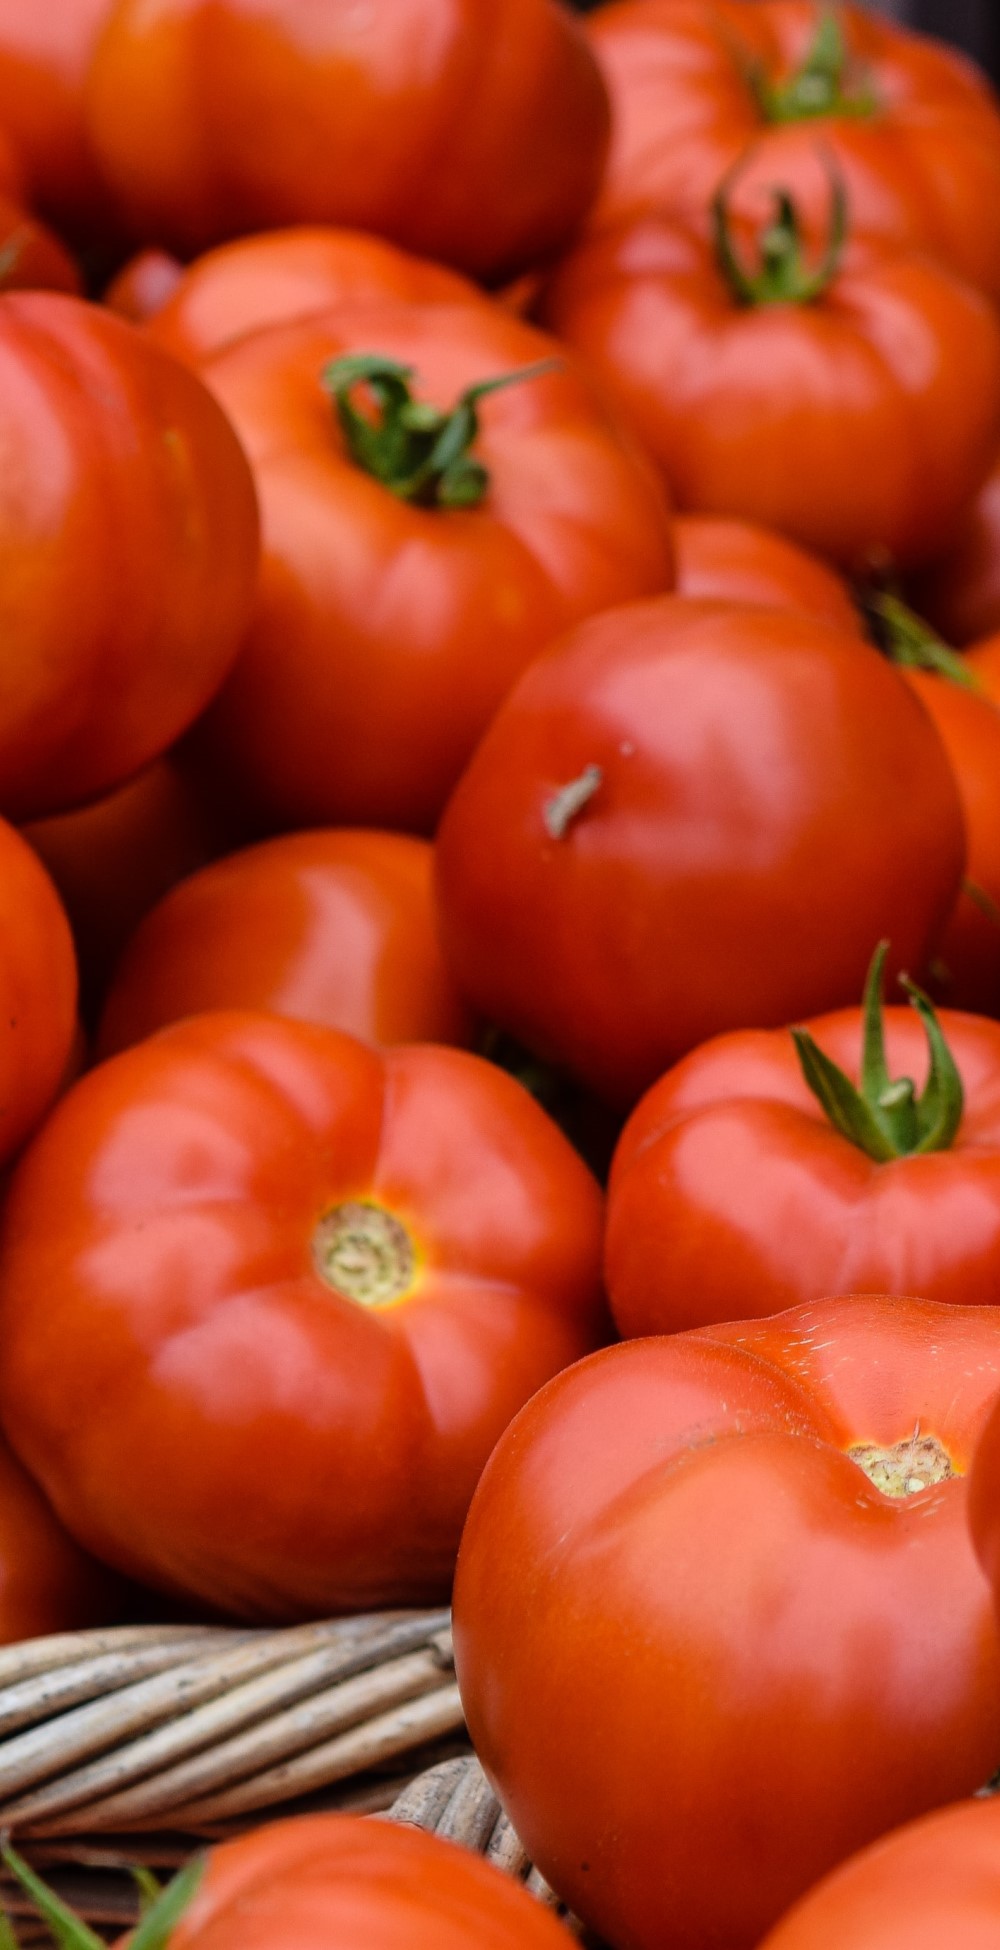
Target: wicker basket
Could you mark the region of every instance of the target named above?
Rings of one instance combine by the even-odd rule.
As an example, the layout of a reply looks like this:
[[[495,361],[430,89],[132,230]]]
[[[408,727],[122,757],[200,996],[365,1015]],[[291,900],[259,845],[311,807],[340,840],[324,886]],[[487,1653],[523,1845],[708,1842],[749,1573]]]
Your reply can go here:
[[[131,1870],[137,1864],[169,1875],[199,1847],[286,1813],[326,1808],[385,1815],[436,1832],[485,1854],[555,1908],[556,1901],[528,1861],[470,1750],[453,1669],[448,1611],[391,1611],[270,1632],[193,1626],[119,1628],[43,1638],[0,1649],[0,1822],[30,1862],[100,1933],[113,1937],[137,1919],[138,1897]],[[0,1895],[24,1946],[50,1941],[20,1891],[3,1875]]]

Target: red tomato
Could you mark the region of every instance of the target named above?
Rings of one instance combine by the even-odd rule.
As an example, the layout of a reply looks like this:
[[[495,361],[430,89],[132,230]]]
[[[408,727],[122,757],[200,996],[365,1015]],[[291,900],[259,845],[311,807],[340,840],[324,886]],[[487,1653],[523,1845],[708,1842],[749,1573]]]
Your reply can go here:
[[[83,102],[86,73],[101,30],[113,9],[114,0],[0,0],[0,123],[17,148],[26,176],[31,200],[55,220],[75,230],[92,231],[98,224],[107,225],[107,193],[85,128]]]
[[[814,0],[760,0],[752,8],[729,0],[628,0],[599,10],[587,30],[611,92],[615,138],[595,221],[601,224],[649,207],[700,221],[719,181],[741,156],[748,156],[739,204],[757,215],[774,182],[786,184],[818,230],[824,228],[826,168],[831,161],[845,183],[858,235],[926,251],[972,282],[1000,296],[1000,114],[988,84],[969,62],[941,44],[910,33],[862,7]]]
[[[394,833],[340,830],[287,835],[228,856],[182,882],[147,917],[126,950],[109,993],[99,1038],[102,1055],[113,1053],[179,1017],[217,1008],[258,1008],[340,1029],[373,1043],[430,1042],[469,1044],[475,1027],[443,961],[438,939],[432,884],[432,849],[426,841]]]
[[[119,0],[92,64],[89,81],[90,128],[103,168],[139,235],[190,253],[228,237],[291,223],[337,223],[374,231],[421,253],[496,281],[549,257],[572,235],[596,194],[606,151],[609,107],[596,63],[577,22],[553,0],[385,0],[361,8],[352,0],[194,0]]]
[[[1000,709],[989,697],[933,672],[911,669],[905,675],[932,717],[952,766],[962,802],[968,845],[966,874],[959,896],[939,943],[930,969],[936,994],[954,1008],[1000,1014]]]
[[[569,1950],[572,1941],[547,1909],[492,1864],[454,1844],[406,1826],[327,1813],[274,1822],[211,1849],[193,1901],[170,1932],[171,1950],[275,1950],[283,1944],[298,1950],[328,1950],[333,1942],[342,1950]]]
[[[786,1907],[828,1869],[892,1826],[984,1784],[1000,1751],[1000,1637],[968,1534],[964,1473],[1000,1375],[1000,1308],[983,1313],[913,1300],[866,1296],[816,1302],[763,1322],[613,1347],[559,1376],[530,1402],[501,1440],[482,1475],[462,1541],[454,1597],[457,1670],[471,1736],[524,1845],[546,1879],[601,1939],[634,1950],[749,1950]]]
[[[1000,460],[996,461],[979,493],[968,508],[945,554],[940,555],[910,583],[915,608],[937,627],[947,641],[964,647],[1000,629]]]
[[[148,333],[176,357],[195,367],[251,331],[308,317],[340,304],[382,300],[421,304],[466,303],[480,295],[472,283],[455,272],[404,251],[382,239],[351,230],[303,226],[240,239],[210,251],[184,270],[171,293],[148,321]]]
[[[0,405],[4,418],[7,461],[0,486],[0,556],[6,599],[3,661],[0,665],[0,808],[17,819],[45,816],[112,789],[164,749],[205,705],[234,658],[254,601],[257,560],[256,508],[250,471],[230,425],[197,379],[133,329],[98,307],[52,293],[19,293],[0,298]]]
[[[1000,1802],[995,1798],[965,1802],[910,1824],[852,1858],[803,1898],[764,1940],[759,1950],[903,1950],[993,1950],[1000,1936]]]
[[[0,291],[40,288],[78,294],[81,288],[80,274],[73,258],[55,234],[18,203],[0,195]]]
[[[432,830],[448,793],[502,698],[529,661],[561,630],[590,612],[669,586],[673,571],[669,511],[650,469],[613,426],[588,382],[545,336],[482,299],[462,307],[373,303],[348,307],[245,338],[205,366],[204,376],[233,422],[254,467],[262,513],[264,556],[257,611],[239,662],[207,720],[214,763],[277,822],[292,825],[343,823]],[[424,478],[417,457],[393,486],[362,443],[376,439],[360,390],[342,382],[339,408],[321,378],[330,361],[377,355],[390,393],[381,422],[384,436],[410,408],[398,366],[415,371],[418,399],[459,430],[470,390],[505,374],[518,380],[484,397],[474,411],[482,425],[457,484]],[[342,416],[353,415],[353,452]],[[415,457],[431,437],[413,435]],[[533,370],[554,357],[558,370]]]
[[[134,323],[144,324],[165,305],[184,275],[184,267],[170,253],[157,249],[146,249],[139,252],[125,264],[104,291],[102,302],[119,315]]]
[[[955,782],[939,739],[904,679],[860,639],[789,613],[663,598],[591,619],[532,666],[494,719],[448,805],[438,838],[438,882],[445,950],[462,988],[480,1012],[617,1104],[628,1105],[678,1056],[723,1029],[786,1021],[857,997],[877,938],[889,935],[897,965],[921,966],[955,899],[964,859],[964,831]]]
[[[699,515],[686,515],[675,518],[676,593],[684,598],[718,600],[790,610],[854,633],[860,633],[860,616],[843,579],[831,567],[780,534],[754,523]]]
[[[49,1108],[62,1083],[72,1059],[76,1029],[76,967],[70,927],[54,887],[30,846],[0,819],[0,1166],[8,1163]]]
[[[116,1578],[86,1555],[60,1525],[38,1488],[0,1438],[0,1644],[11,1644],[48,1633],[74,1631],[115,1621],[123,1597]]]
[[[595,1181],[550,1119],[514,1080],[469,1053],[423,1045],[377,1053],[338,1032],[259,1013],[189,1018],[95,1069],[68,1093],[25,1158],[7,1198],[1,1287],[4,1428],[72,1532],[101,1558],[145,1582],[247,1618],[277,1619],[445,1600],[465,1511],[486,1456],[512,1415],[547,1377],[594,1346],[607,1330],[600,1292],[601,1197]]]
[[[938,1024],[959,1075],[957,1093],[937,1061],[939,1090],[953,1095],[941,1120],[933,1091],[922,1112],[912,1101],[931,1075],[926,1016],[902,1007],[885,1010],[887,1061],[863,1077],[865,1011],[854,1007],[804,1025],[821,1051],[863,1095],[863,1108],[852,1104],[853,1136],[809,1087],[790,1031],[749,1031],[716,1038],[688,1056],[647,1093],[624,1129],[615,1157],[610,1186],[606,1254],[608,1287],[617,1324],[626,1337],[768,1313],[813,1297],[839,1281],[858,1291],[918,1291],[935,1300],[977,1306],[994,1303],[1000,1288],[1000,1023],[943,1011]],[[897,1105],[891,1125],[878,1112],[883,1102]]]
[[[792,211],[767,222],[753,246],[713,243],[654,211],[595,234],[566,259],[547,290],[544,321],[581,354],[659,463],[681,508],[763,522],[853,570],[878,554],[910,567],[938,553],[987,473],[1000,439],[1000,322],[991,301],[940,264],[894,245],[840,256],[832,249],[823,269],[802,253]]]

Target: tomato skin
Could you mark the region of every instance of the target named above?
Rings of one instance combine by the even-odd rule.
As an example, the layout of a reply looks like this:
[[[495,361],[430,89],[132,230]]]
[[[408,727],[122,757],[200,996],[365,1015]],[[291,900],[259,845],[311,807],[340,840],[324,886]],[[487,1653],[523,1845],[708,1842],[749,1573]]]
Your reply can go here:
[[[512,1879],[475,1854],[412,1827],[325,1812],[273,1822],[211,1849],[203,1878],[190,1905],[171,1932],[170,1942],[181,1950],[324,1950],[334,1941],[345,1950],[566,1950],[567,1936],[550,1912]]]
[[[145,324],[168,302],[184,274],[184,267],[169,252],[151,248],[139,251],[127,261],[105,289],[101,300],[107,307],[131,323]]]
[[[432,884],[433,855],[429,843],[397,833],[336,830],[283,836],[233,854],[183,881],[149,914],[128,947],[112,983],[102,1021],[99,1048],[107,1056],[179,1017],[217,1008],[258,1008],[326,1024],[374,1043],[439,1042],[469,1045],[476,1027],[444,963],[438,943]]]
[[[344,0],[317,9],[289,0],[161,0],[153,12],[139,0],[120,0],[95,55],[89,78],[90,130],[104,170],[138,234],[188,254],[233,236],[290,223],[338,223],[383,234],[406,247],[496,282],[554,254],[572,235],[596,194],[608,140],[608,103],[596,63],[578,23],[552,0],[410,0],[385,0],[364,16]]]
[[[997,1865],[1000,1842],[1000,1803],[993,1797],[965,1802],[926,1817],[890,1835],[847,1862],[802,1899],[760,1945],[760,1950],[859,1950],[939,1950],[993,1950],[1000,1927],[1000,1876]]]
[[[791,614],[668,598],[607,613],[582,625],[532,666],[495,717],[450,801],[437,836],[438,890],[445,952],[471,1002],[538,1053],[564,1065],[610,1102],[628,1107],[679,1055],[724,1029],[755,1023],[777,1025],[858,996],[876,940],[889,936],[898,967],[920,967],[956,896],[964,855],[964,832],[954,779],[937,735],[903,678],[862,641]],[[601,786],[557,839],[545,827],[554,794],[593,764],[602,770]]]
[[[116,1579],[81,1550],[56,1519],[40,1490],[0,1437],[0,1644],[10,1644],[52,1632],[73,1631],[120,1620],[122,1593]]]
[[[467,303],[481,296],[476,286],[455,272],[405,251],[381,238],[346,229],[305,225],[238,239],[211,250],[184,269],[172,293],[146,325],[150,335],[170,353],[196,368],[249,332],[325,312],[334,305],[380,300],[422,304]]]
[[[57,235],[20,204],[0,195],[0,291],[43,288],[78,295],[81,288],[80,273],[74,260]]]
[[[740,517],[771,526],[849,569],[860,569],[874,553],[909,568],[937,554],[986,475],[1000,439],[1000,322],[990,300],[934,260],[891,250],[849,253],[827,289],[810,304],[745,304],[734,298],[707,240],[653,211],[594,234],[566,258],[553,277],[541,312],[545,323],[594,369],[611,399],[660,465],[682,510]]]
[[[803,1079],[790,1033],[751,1030],[715,1038],[683,1060],[646,1094],[622,1133],[611,1169],[605,1273],[617,1326],[628,1337],[767,1313],[807,1300],[838,1280],[857,1291],[918,1291],[932,1300],[976,1307],[993,1305],[1000,1287],[1000,1023],[942,1010],[939,1019],[963,1080],[966,1108],[952,1148],[878,1164],[834,1130]],[[885,1009],[890,1074],[924,1082],[928,1047],[911,1008]],[[861,1010],[841,1010],[806,1024],[820,1046],[857,1084],[861,1057]]]
[[[0,0],[0,124],[18,150],[32,204],[74,233],[91,232],[108,224],[108,195],[86,132],[83,105],[85,75],[100,33],[115,0],[58,0],[58,4],[39,5],[33,0]]]
[[[254,469],[262,512],[263,556],[257,610],[237,665],[205,720],[204,733],[215,766],[233,779],[234,790],[282,825],[350,824],[432,832],[448,793],[502,697],[536,653],[582,614],[670,586],[673,568],[669,511],[651,469],[610,422],[590,384],[548,337],[479,299],[465,306],[359,304],[245,338],[204,366],[204,376],[242,439]],[[320,373],[332,358],[374,350],[415,368],[417,393],[445,409],[472,383],[555,357],[560,367],[484,398],[475,454],[490,472],[490,489],[479,507],[451,509],[406,503],[351,461]]]
[[[423,1045],[377,1053],[335,1030],[239,1012],[189,1018],[95,1069],[65,1096],[17,1172],[7,1201],[0,1297],[4,1336],[3,1415],[12,1442],[74,1535],[114,1567],[237,1616],[280,1619],[446,1599],[464,1513],[486,1455],[518,1406],[553,1373],[608,1333],[600,1286],[602,1199],[595,1181],[548,1117],[512,1079],[469,1053]],[[344,1204],[382,1205],[406,1230],[415,1258],[408,1286],[389,1304],[367,1305],[333,1288],[317,1269],[321,1221]]]
[[[44,1115],[57,1094],[70,1063],[76,1031],[77,974],[70,926],[51,880],[27,843],[4,821],[0,819],[0,1165],[7,1165]]]
[[[912,582],[910,592],[915,608],[935,625],[947,642],[959,646],[974,645],[979,640],[1000,630],[1000,460],[996,459],[990,473],[956,529],[949,549],[929,563]]]
[[[993,1015],[1000,1013],[1000,709],[995,702],[937,674],[908,668],[905,675],[931,715],[949,757],[961,796],[968,842],[966,875],[958,899],[937,947],[931,969],[933,991],[952,1007]]]
[[[788,610],[860,635],[861,619],[843,579],[827,564],[775,531],[754,523],[694,514],[675,517],[676,594],[690,600],[719,600]]]
[[[4,652],[0,673],[0,808],[18,820],[46,816],[112,789],[165,748],[208,701],[235,655],[255,598],[257,520],[252,478],[232,429],[197,379],[111,313],[59,294],[32,292],[0,297],[0,394],[10,458],[0,495],[1,569],[8,594]]]
[[[773,125],[762,114],[750,78],[755,69],[770,81],[783,81],[802,65],[815,41],[823,13],[816,0],[764,0],[750,9],[724,0],[626,0],[600,9],[586,27],[612,96],[614,144],[593,224],[602,228],[637,210],[653,208],[700,222],[725,172],[747,157],[735,192],[738,208],[759,216],[776,181],[791,190],[813,234],[827,234],[830,164],[844,180],[854,235],[926,252],[995,296],[1000,295],[1000,122],[995,97],[981,73],[954,51],[850,4],[838,5],[836,18],[849,52],[849,81],[876,94],[878,113],[825,114]]]
[[[534,1863],[597,1936],[631,1950],[700,1950],[709,1943],[744,1950],[820,1875],[890,1826],[982,1784],[994,1764],[1000,1736],[1000,1640],[967,1532],[965,1485],[960,1475],[902,1500],[882,1495],[845,1452],[858,1443],[892,1444],[932,1432],[963,1471],[998,1381],[997,1308],[982,1314],[910,1300],[865,1296],[816,1302],[771,1320],[610,1348],[555,1379],[517,1417],[485,1467],[462,1539],[454,1597],[456,1661],[467,1719],[477,1751]]]

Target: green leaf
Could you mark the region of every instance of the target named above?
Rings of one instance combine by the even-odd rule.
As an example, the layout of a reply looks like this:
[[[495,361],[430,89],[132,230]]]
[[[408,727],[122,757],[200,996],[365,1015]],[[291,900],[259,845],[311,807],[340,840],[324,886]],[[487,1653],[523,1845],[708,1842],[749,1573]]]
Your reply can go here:
[[[36,1874],[5,1839],[0,1845],[0,1856],[10,1872],[33,1902],[49,1928],[60,1950],[106,1950],[104,1943]]]

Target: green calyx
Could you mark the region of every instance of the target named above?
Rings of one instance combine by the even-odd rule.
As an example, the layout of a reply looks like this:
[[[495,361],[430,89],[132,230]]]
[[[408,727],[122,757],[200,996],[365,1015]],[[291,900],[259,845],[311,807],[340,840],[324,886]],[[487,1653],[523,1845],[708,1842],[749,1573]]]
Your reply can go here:
[[[772,125],[832,116],[869,117],[878,112],[878,98],[866,79],[859,81],[850,61],[841,25],[835,10],[826,7],[821,13],[814,41],[802,65],[784,81],[772,82],[757,69],[751,76],[751,85],[764,120]]]
[[[866,980],[863,1004],[863,1042],[860,1089],[856,1087],[804,1029],[791,1030],[805,1081],[837,1131],[878,1163],[950,1149],[961,1122],[964,1100],[961,1079],[929,998],[904,975],[899,979],[921,1020],[929,1045],[930,1069],[924,1091],[918,1099],[912,1078],[891,1079],[884,1054],[883,973],[889,943],[882,941],[876,950]]]
[[[205,1860],[201,1856],[188,1864],[161,1890],[144,1870],[135,1871],[143,1908],[141,1920],[129,1937],[129,1950],[164,1950],[177,1923],[190,1905],[204,1873]],[[6,1840],[0,1846],[0,1855],[9,1872],[28,1896],[47,1925],[58,1950],[107,1950],[103,1940],[42,1881]],[[0,1950],[17,1950],[17,1941],[8,1918],[0,1914]]]
[[[320,381],[332,395],[341,429],[352,461],[402,500],[427,508],[466,509],[480,505],[489,487],[489,472],[469,452],[479,432],[478,403],[490,394],[553,370],[558,362],[549,360],[481,382],[463,392],[449,413],[414,398],[410,388],[413,369],[376,353],[339,358],[325,367]],[[375,420],[358,410],[352,399],[355,388],[364,384],[378,412]]]
[[[847,231],[847,198],[840,175],[831,170],[831,221],[827,244],[821,261],[813,270],[807,266],[798,214],[790,194],[780,187],[774,190],[774,215],[758,239],[758,268],[750,269],[742,262],[734,239],[729,196],[736,171],[730,171],[717,191],[712,207],[712,233],[717,264],[734,299],[743,306],[756,307],[778,304],[805,305],[819,300],[828,290],[840,267]]]
[[[929,625],[893,592],[877,591],[863,594],[862,603],[878,647],[889,660],[898,665],[932,672],[951,682],[981,695],[986,695],[980,680],[961,655],[942,641]]]

